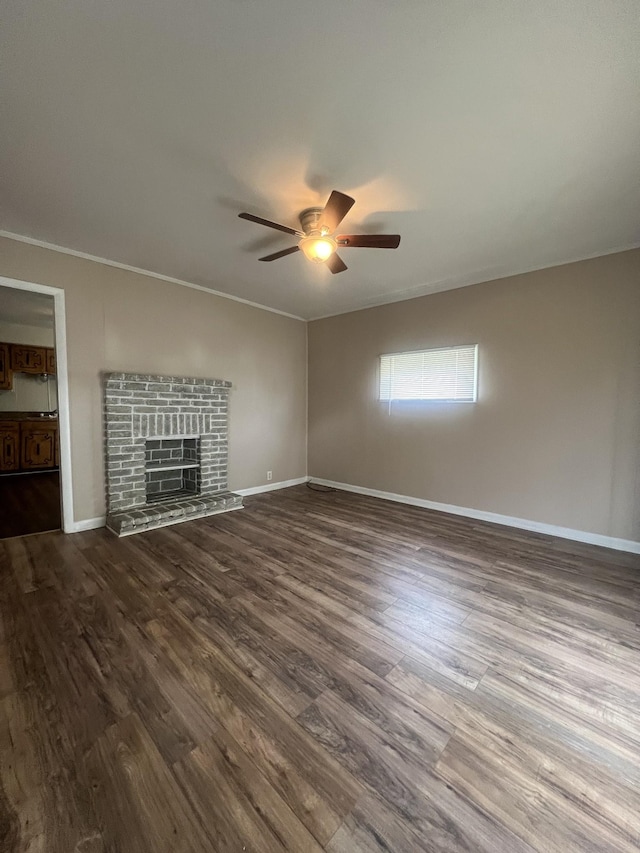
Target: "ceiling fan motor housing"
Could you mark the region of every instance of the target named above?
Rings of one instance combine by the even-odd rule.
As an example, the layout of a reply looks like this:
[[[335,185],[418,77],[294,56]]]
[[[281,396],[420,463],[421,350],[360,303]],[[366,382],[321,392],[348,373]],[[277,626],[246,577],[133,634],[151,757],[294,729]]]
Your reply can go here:
[[[300,213],[299,218],[302,230],[308,235],[314,235],[329,234],[328,229],[321,229],[321,218],[324,208],[318,207],[312,207],[304,210]]]

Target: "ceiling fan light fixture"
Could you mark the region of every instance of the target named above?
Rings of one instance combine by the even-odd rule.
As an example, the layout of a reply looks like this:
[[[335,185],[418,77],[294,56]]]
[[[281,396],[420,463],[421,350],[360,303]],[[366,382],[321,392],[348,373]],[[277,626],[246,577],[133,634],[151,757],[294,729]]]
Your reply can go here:
[[[337,250],[337,244],[335,240],[328,236],[322,236],[313,235],[304,237],[300,240],[299,247],[308,259],[314,262],[319,263],[325,262]]]
[[[338,247],[343,248],[355,247],[396,249],[400,242],[400,235],[379,234],[367,235],[339,234],[338,227],[355,202],[353,198],[338,191],[333,190],[324,208],[314,207],[304,209],[299,215],[301,230],[297,230],[246,212],[239,213],[238,217],[299,237],[299,244],[270,254],[258,260],[265,262],[271,262],[301,251],[307,259],[315,263],[325,263],[329,271],[333,274],[344,272],[348,267],[337,252]]]

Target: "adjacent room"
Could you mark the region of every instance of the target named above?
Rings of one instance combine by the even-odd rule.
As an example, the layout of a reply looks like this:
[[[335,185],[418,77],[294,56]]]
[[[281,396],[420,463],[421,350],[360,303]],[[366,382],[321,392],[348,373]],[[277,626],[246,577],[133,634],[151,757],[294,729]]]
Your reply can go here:
[[[59,455],[53,297],[0,286],[0,456],[0,502],[3,508],[0,520],[0,539],[61,529],[61,499],[59,479]]]
[[[0,283],[0,849],[4,853],[592,853],[640,850],[640,7],[638,0],[511,2],[326,2],[320,7],[283,0],[168,4],[6,0],[1,16]]]

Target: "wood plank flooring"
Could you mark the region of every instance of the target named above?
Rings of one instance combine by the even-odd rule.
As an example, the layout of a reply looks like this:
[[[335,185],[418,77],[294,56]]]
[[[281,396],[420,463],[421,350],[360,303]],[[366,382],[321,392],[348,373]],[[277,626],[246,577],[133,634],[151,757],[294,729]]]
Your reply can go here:
[[[59,530],[61,526],[61,505],[59,471],[45,471],[23,474],[4,474],[0,476],[0,539],[11,537],[28,535],[45,531]]]
[[[638,557],[345,493],[320,494],[302,486],[247,499],[245,510],[120,539],[103,530],[68,536],[57,533],[0,542],[0,753],[0,852],[5,853],[241,853],[319,853],[415,853],[425,851],[489,853],[635,851],[640,849],[640,561]]]

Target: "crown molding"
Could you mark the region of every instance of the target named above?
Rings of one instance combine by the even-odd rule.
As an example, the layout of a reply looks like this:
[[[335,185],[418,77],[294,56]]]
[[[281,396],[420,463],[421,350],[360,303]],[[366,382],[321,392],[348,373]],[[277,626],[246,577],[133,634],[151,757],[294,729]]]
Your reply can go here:
[[[409,300],[442,292],[531,273],[640,249],[640,242],[578,257],[572,259],[556,261],[542,266],[525,267],[514,271],[502,272],[494,270],[483,270],[460,279],[452,279],[422,284],[401,292],[390,293],[358,307],[349,308],[336,312],[306,318],[226,293],[149,270],[132,266],[8,231],[0,230],[0,236],[5,238],[76,257],[193,289],[292,319],[307,323]]]
[[[370,309],[426,296],[450,290],[460,289],[469,286],[491,282],[581,262],[640,249],[640,241],[629,245],[578,257],[572,259],[558,261],[540,266],[528,267],[509,272],[502,272],[486,269],[459,279],[446,279],[435,282],[422,284],[404,291],[379,297],[366,304],[359,307],[346,309],[338,312],[311,317],[307,322],[312,322],[346,314]]]
[[[245,305],[307,323],[305,318],[239,297],[149,270],[107,259],[33,238],[11,232],[0,230],[0,236],[9,239],[93,262],[153,278],[170,283],[201,291],[208,294],[238,302]]]

